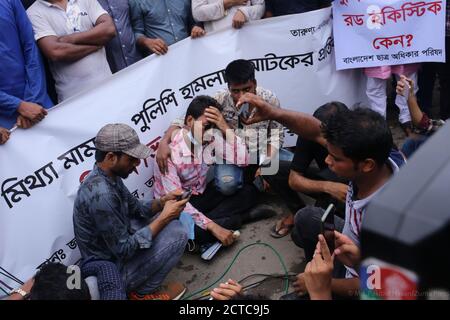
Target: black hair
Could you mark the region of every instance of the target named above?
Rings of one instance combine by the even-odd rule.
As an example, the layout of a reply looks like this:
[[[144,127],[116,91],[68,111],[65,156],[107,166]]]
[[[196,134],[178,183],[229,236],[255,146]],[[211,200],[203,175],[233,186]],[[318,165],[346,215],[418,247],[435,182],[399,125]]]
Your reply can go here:
[[[314,111],[313,116],[322,122],[326,124],[330,117],[336,113],[341,113],[349,111],[348,107],[343,103],[341,102],[334,101],[327,103],[319,107]]]
[[[69,272],[67,267],[60,263],[48,263],[41,267],[41,268],[34,277],[34,283],[31,290],[29,298],[31,300],[90,300],[91,298],[87,284],[83,279],[80,279],[80,288],[69,288],[68,284],[70,281],[69,277],[73,276],[73,273]]]
[[[344,155],[355,162],[367,159],[372,159],[380,166],[386,163],[393,145],[393,140],[391,132],[387,123],[383,116],[372,110],[365,108],[358,108],[352,111],[342,112],[337,112],[330,117],[326,124],[322,123],[322,129],[326,139],[332,145],[342,149]]]
[[[240,60],[235,60],[228,64],[225,70],[225,81],[229,84],[227,85],[234,84],[243,84],[249,81],[255,81],[255,67],[253,63],[249,60],[239,59]]]
[[[187,109],[184,122],[186,124],[188,116],[192,116],[195,119],[197,119],[204,114],[205,109],[211,106],[217,108],[221,112],[222,108],[220,104],[213,98],[209,96],[203,95],[194,98],[189,105]]]
[[[108,152],[109,151],[104,151],[97,149],[96,148],[95,157],[96,162],[100,162],[104,161],[105,158]],[[112,152],[120,158],[122,156],[123,152]]]

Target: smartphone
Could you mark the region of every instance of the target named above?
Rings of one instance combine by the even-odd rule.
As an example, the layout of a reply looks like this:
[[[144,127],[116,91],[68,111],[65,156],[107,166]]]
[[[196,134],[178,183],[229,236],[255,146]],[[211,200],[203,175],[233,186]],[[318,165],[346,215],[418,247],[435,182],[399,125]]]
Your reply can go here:
[[[334,233],[335,229],[334,216],[335,208],[334,204],[330,204],[323,215],[321,219],[321,232],[324,237],[326,241],[331,254],[333,254],[333,253],[335,249],[335,235]]]
[[[192,192],[192,190],[187,190],[189,191],[185,191],[180,195],[178,195],[176,199],[177,199],[177,201],[183,200],[189,198],[191,196]]]
[[[247,120],[250,115],[250,110],[249,103],[243,103],[240,108],[239,111],[239,117],[243,118],[245,120],[246,118]]]

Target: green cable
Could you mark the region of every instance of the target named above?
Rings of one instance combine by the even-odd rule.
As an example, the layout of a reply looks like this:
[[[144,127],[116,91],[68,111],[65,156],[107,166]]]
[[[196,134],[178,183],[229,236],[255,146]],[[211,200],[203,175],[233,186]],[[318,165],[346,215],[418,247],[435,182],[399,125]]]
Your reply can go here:
[[[286,278],[285,289],[287,295],[289,288],[289,281],[288,276],[289,274],[286,267],[284,262],[280,254],[270,245],[266,243],[260,242],[254,242],[256,243],[249,244],[240,249],[235,256],[223,274],[213,283],[204,288],[203,288],[184,298],[183,299],[183,300],[187,300],[192,297],[204,291],[213,286],[221,280],[229,271],[233,265],[240,254],[246,249],[252,246],[259,245],[265,246],[269,248],[275,253],[279,260],[280,261],[285,273]]]

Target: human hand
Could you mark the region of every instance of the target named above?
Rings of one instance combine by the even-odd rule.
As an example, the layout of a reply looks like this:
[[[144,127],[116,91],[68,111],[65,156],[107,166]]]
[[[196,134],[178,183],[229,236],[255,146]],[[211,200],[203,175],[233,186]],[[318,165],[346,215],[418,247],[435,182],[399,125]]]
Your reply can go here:
[[[183,190],[181,189],[177,189],[170,192],[164,196],[160,198],[161,204],[164,208],[165,203],[170,200],[177,200],[177,197],[182,195],[183,194]]]
[[[20,115],[19,115],[17,119],[16,124],[19,128],[26,129],[31,128],[35,123],[28,119]]]
[[[293,284],[294,290],[299,296],[305,295],[307,292],[307,290],[304,277],[304,273],[301,273],[296,276],[296,279]]]
[[[350,238],[343,234],[335,230],[335,249],[334,253],[337,258],[345,265],[349,267],[355,267],[360,264],[361,258],[361,253],[359,248]]]
[[[31,102],[22,101],[19,106],[17,110],[17,111],[20,115],[34,123],[36,123],[44,119],[47,114],[47,111],[41,106],[35,103]]]
[[[235,14],[233,18],[232,23],[233,28],[238,29],[239,29],[244,25],[246,21],[246,17],[245,16],[242,12],[243,11],[238,10]]]
[[[144,44],[145,42],[145,46],[152,52],[153,52],[158,55],[163,55],[167,53],[168,51],[168,47],[166,43],[161,39],[157,38],[156,39],[146,38]]]
[[[341,183],[331,182],[327,182],[326,185],[325,190],[326,188],[326,193],[330,194],[332,197],[342,202],[345,202],[346,200],[347,193],[348,189],[348,185]]]
[[[169,159],[171,155],[171,151],[169,145],[166,140],[164,140],[164,139],[160,141],[156,154],[156,161],[159,169],[162,175],[165,175],[168,171],[168,159]]]
[[[330,252],[323,235],[319,235],[319,242],[312,260],[306,266],[304,274],[305,284],[311,300],[331,300],[331,288],[333,265],[333,257]]]
[[[223,134],[226,134],[226,130],[230,128],[224,118],[222,114],[217,108],[213,107],[207,107],[204,114],[209,122],[214,124],[218,129],[222,131]]]
[[[247,125],[273,119],[277,110],[278,109],[272,106],[257,95],[250,93],[246,93],[237,101],[236,107],[239,109],[243,103],[248,103],[256,109],[253,115],[246,119],[241,119],[243,123]]]
[[[194,26],[191,31],[191,36],[193,39],[201,37],[205,35],[206,34],[204,29],[198,26]]]
[[[165,219],[169,221],[179,218],[181,212],[182,212],[186,205],[189,199],[186,199],[178,201],[174,200],[169,200],[165,202],[164,207],[160,215],[160,219]]]
[[[6,143],[7,139],[8,140],[10,136],[10,131],[4,128],[1,128],[0,126],[0,145]]]
[[[215,300],[230,300],[237,296],[238,295],[240,295],[242,290],[242,286],[235,281],[231,279],[230,279],[225,283],[221,283],[218,288],[213,289],[210,293],[211,297]]]
[[[403,75],[401,75],[399,81],[397,81],[396,92],[396,93],[401,95],[404,96],[408,95],[407,99],[408,98],[410,98],[415,97],[414,90],[413,91],[414,85],[414,80],[410,79]]]
[[[222,244],[224,246],[228,246],[232,244],[235,240],[234,236],[232,231],[224,228],[214,222],[211,222],[207,224],[207,230],[211,232]]]

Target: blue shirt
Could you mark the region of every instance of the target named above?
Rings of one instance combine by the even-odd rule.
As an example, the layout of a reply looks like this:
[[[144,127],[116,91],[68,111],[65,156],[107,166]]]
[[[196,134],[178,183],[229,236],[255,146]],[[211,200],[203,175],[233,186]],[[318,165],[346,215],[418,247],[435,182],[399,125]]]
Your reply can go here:
[[[136,47],[136,43],[130,20],[128,0],[98,0],[101,6],[106,10],[113,20],[118,34],[106,44],[106,51],[107,59],[112,72],[114,73],[121,70],[130,65],[142,59],[142,55]]]
[[[327,6],[331,4],[332,0],[266,0],[266,11],[270,11],[274,16],[279,16],[293,14],[302,13],[310,11],[317,10],[323,7]]]
[[[145,203],[137,200],[128,190],[120,177],[111,178],[96,165],[92,171],[79,187],[74,206],[73,219],[75,236],[83,259],[105,260],[113,262],[120,266],[135,255],[141,249],[150,248],[152,244],[152,236],[150,228],[146,226],[136,231],[133,227],[132,220],[150,219],[153,215],[151,211],[151,200]]]
[[[46,86],[45,73],[37,46],[35,42],[32,27],[20,0],[2,0],[0,3],[0,126],[8,129],[14,126],[18,115],[17,109],[21,101],[34,102],[46,108],[50,108],[53,104],[47,93]]]
[[[129,0],[132,25],[136,39],[142,36],[154,39],[161,38],[168,46],[189,36],[194,23],[191,8],[191,0]]]

